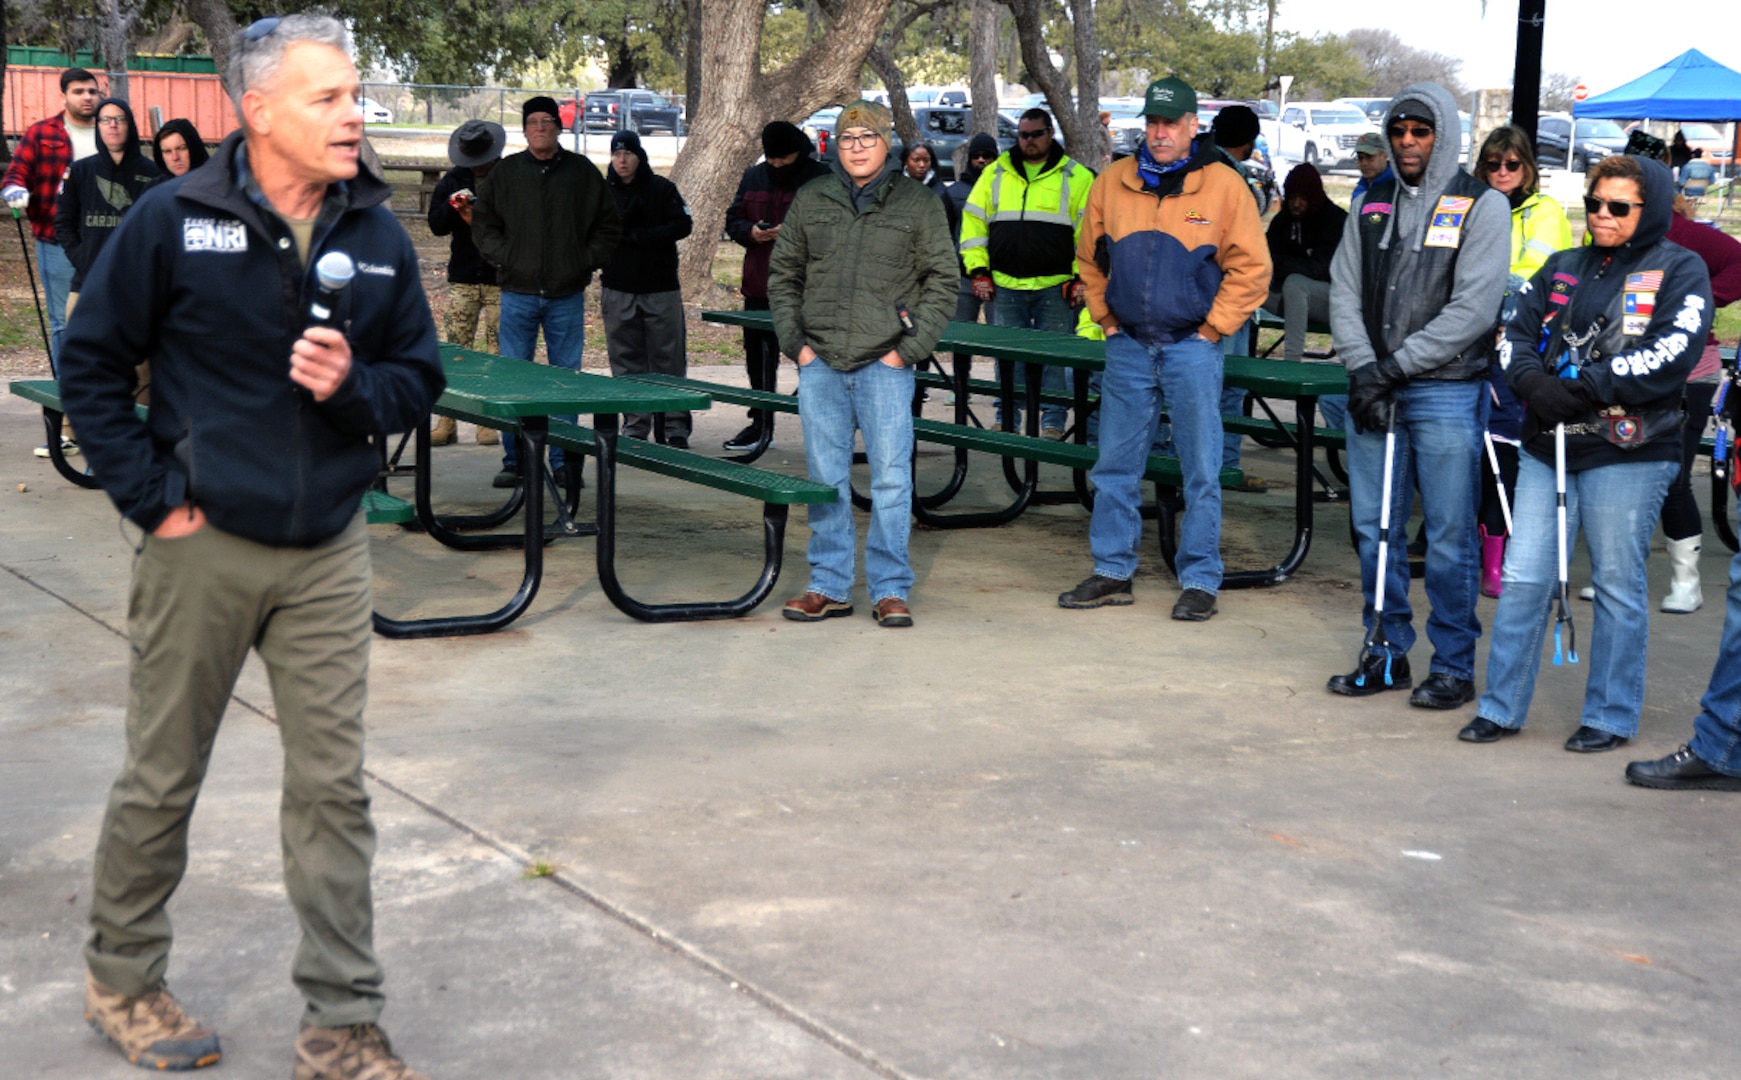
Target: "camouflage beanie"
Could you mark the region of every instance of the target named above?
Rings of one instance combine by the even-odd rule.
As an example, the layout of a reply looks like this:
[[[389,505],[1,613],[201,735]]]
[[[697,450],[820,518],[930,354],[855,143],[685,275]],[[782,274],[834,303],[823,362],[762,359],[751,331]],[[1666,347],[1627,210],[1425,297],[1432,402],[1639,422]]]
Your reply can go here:
[[[839,115],[834,130],[836,140],[845,131],[851,128],[868,128],[876,132],[886,144],[892,145],[892,117],[887,108],[875,102],[861,99],[844,107]]]

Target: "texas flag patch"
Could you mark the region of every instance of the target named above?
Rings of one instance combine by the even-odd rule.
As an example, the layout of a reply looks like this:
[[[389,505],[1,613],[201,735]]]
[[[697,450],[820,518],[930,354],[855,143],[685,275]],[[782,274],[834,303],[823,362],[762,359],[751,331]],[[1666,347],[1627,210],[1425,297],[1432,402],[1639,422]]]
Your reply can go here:
[[[1651,284],[1650,277],[1654,273],[1656,285],[1660,285],[1662,272],[1629,275],[1626,284],[1627,291],[1623,295],[1623,318],[1622,333],[1627,336],[1640,336],[1645,333],[1654,311],[1656,293],[1654,286],[1646,291],[1642,286]],[[1636,288],[1634,279],[1640,279]]]

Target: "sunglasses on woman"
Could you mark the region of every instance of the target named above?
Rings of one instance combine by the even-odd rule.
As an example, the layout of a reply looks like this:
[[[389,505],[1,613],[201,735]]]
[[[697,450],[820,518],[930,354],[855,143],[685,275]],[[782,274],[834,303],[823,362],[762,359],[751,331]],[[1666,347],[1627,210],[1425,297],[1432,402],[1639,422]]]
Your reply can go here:
[[[1523,162],[1516,157],[1503,160],[1488,160],[1483,163],[1486,170],[1493,173],[1506,172],[1517,172],[1522,170]]]
[[[1644,203],[1622,200],[1603,200],[1587,195],[1584,199],[1584,204],[1587,216],[1596,216],[1604,206],[1610,215],[1616,219],[1626,218],[1634,208],[1642,210]]]

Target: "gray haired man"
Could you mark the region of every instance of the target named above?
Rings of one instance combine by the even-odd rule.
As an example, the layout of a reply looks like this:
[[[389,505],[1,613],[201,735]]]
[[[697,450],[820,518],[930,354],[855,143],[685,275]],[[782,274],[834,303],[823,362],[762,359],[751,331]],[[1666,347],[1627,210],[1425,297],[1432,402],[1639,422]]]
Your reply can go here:
[[[86,1019],[138,1066],[176,1071],[218,1062],[218,1036],[186,1013],[164,985],[172,937],[166,906],[186,870],[189,825],[227,700],[251,647],[270,674],[284,759],[280,820],[286,890],[302,931],[291,974],[306,1003],[295,1047],[294,1080],[416,1080],[375,1025],[384,1005],[382,969],[373,952],[370,870],[376,839],[363,780],[363,716],[371,629],[370,552],[360,500],[379,469],[369,436],[418,424],[444,386],[435,333],[414,247],[388,207],[389,188],[357,164],[362,135],[360,88],[342,24],[326,16],[298,15],[255,22],[233,40],[228,84],[243,124],[203,166],[153,192],[132,210],[93,268],[62,353],[62,394],[105,492],[141,531],[127,611],[131,658],[125,763],[112,789],[96,856],[86,964]],[[346,254],[359,270],[329,314],[311,325],[315,265]],[[149,356],[155,372],[150,417],[138,419],[131,398],[135,364]]]

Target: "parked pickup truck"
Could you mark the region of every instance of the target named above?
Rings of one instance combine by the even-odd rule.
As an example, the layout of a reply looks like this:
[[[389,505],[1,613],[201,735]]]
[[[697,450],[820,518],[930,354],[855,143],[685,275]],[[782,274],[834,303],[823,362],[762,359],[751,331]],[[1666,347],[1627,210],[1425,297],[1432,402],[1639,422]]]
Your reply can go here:
[[[580,120],[586,131],[613,131],[619,128],[638,132],[665,131],[674,134],[684,134],[680,108],[651,90],[615,90],[595,92],[587,95]]]
[[[1290,102],[1284,107],[1278,124],[1263,124],[1265,136],[1270,137],[1272,156],[1294,163],[1307,162],[1321,169],[1355,166],[1355,145],[1361,135],[1380,130],[1359,107],[1339,102]]]

